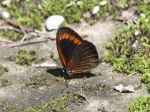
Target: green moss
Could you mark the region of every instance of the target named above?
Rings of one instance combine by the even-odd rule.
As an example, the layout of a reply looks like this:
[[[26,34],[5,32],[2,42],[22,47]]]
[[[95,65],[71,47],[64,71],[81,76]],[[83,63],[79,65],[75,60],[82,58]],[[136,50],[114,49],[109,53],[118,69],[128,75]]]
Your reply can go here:
[[[53,14],[58,14],[63,15],[62,10],[64,10],[64,9],[66,5],[66,0],[62,0],[58,2],[56,2],[53,0],[42,0],[36,1],[38,0],[32,0],[24,1],[20,0],[16,1],[17,0],[13,0],[10,2],[12,3],[8,5],[7,8],[11,16],[16,18],[16,21],[27,27],[32,27],[34,29],[40,29],[45,25],[43,24],[45,19],[49,16]]]
[[[88,11],[88,12],[92,13],[93,8],[98,5],[99,7],[100,5],[100,10],[97,14],[93,15],[92,16],[90,20],[87,21],[91,24],[94,24],[96,21],[102,17],[106,17],[111,15],[115,16],[114,17],[118,15],[118,11],[116,9],[116,5],[119,8],[126,9],[131,6],[131,1],[123,0],[117,0],[117,1],[115,6],[114,4],[110,4],[110,2],[106,0],[89,0],[75,1],[61,0],[58,2],[54,0],[30,0],[26,1],[20,0],[12,0],[11,3],[10,3],[6,5],[9,12],[11,16],[15,18],[17,22],[22,24],[23,25],[28,27],[32,27],[34,29],[40,29],[44,26],[44,22],[47,17],[51,15],[60,15],[64,16],[68,23],[79,22],[82,18],[83,13]],[[147,3],[144,1],[140,2],[143,3]]]
[[[146,96],[148,97],[141,97],[137,98],[134,102],[131,103],[128,109],[128,112],[149,112],[150,110],[150,96]]]
[[[145,17],[140,17],[137,23],[138,24],[133,24],[129,26],[125,26],[122,28],[118,30],[114,37],[108,45],[106,45],[107,50],[108,50],[105,54],[105,61],[111,63],[109,64],[113,65],[114,69],[120,72],[124,72],[129,74],[132,73],[137,72],[143,74],[141,81],[146,84],[148,88],[149,91],[150,89],[150,31],[149,33],[150,25],[150,14],[149,9],[150,11],[150,5],[146,4],[141,5],[141,4],[137,6],[137,12],[138,14],[142,13],[145,14]],[[135,101],[136,102],[131,103],[128,111],[131,112],[146,112],[150,111],[150,97],[145,98],[143,97],[140,98]]]
[[[8,72],[8,68],[4,67],[1,65],[0,66],[0,79],[1,79],[4,73],[7,72]]]
[[[149,55],[150,49],[150,35],[149,31],[150,27],[150,14],[148,10],[150,9],[149,7],[150,7],[148,4],[146,9],[148,9],[143,12],[147,15],[146,18],[141,18],[138,20],[138,24],[135,24],[130,26],[126,26],[120,29],[116,34],[109,44],[105,47],[109,50],[105,53],[105,61],[110,62],[114,67],[114,69],[120,72],[124,72],[128,73],[139,72],[143,74],[146,73],[150,73],[150,53]],[[137,11],[140,12],[140,11],[141,10]]]
[[[7,87],[5,86],[9,85],[9,81],[3,78],[0,80],[0,86],[3,87]]]
[[[145,1],[144,3],[145,0],[143,0],[143,3],[138,5],[137,8],[137,12],[138,14],[143,13],[147,15],[145,16],[149,16],[150,14],[150,12],[147,10],[150,10],[150,8],[149,3],[148,5]]]
[[[70,112],[69,108],[67,107],[72,103],[81,103],[81,102],[86,100],[78,94],[80,94],[80,93],[79,91],[79,93],[71,94],[72,93],[68,94],[64,94],[63,96],[54,98],[51,102],[43,104],[40,106],[36,108],[32,107],[30,107],[26,109],[25,108],[25,112],[32,112],[30,111],[34,112],[38,112],[49,111],[64,112]]]
[[[7,104],[5,103],[7,102],[0,102],[0,107],[4,107],[0,109],[2,110],[0,111],[5,112],[17,112],[13,107]]]
[[[90,92],[101,91],[101,90],[105,91],[110,89],[110,87],[102,84],[100,83],[97,84],[93,83],[91,84],[90,84],[86,86],[83,87],[84,91],[86,92]]]
[[[42,56],[41,59],[38,55],[37,51],[33,50],[32,50],[28,52],[22,49],[20,50],[19,50],[17,54],[14,55],[16,56],[13,56],[9,57],[11,61],[15,61],[17,63],[15,64],[24,65],[31,65],[33,63],[38,63],[44,60],[44,59]]]
[[[39,76],[33,76],[35,77],[31,77],[29,81],[25,83],[25,86],[34,88],[38,88],[42,86],[50,86],[51,82],[50,84],[50,81],[46,80],[47,79]]]
[[[143,10],[139,9],[138,12],[139,13],[145,13],[146,17],[147,18],[141,18],[138,20],[138,24],[129,26],[126,26],[118,31],[118,32],[115,36],[107,46],[108,52],[106,52],[105,57],[105,59],[106,61],[111,63],[114,67],[114,69],[120,72],[124,72],[129,73],[138,72],[145,75],[142,76],[142,82],[146,84],[149,91],[150,91],[150,74],[149,76],[150,70],[150,53],[149,55],[150,49],[150,35],[149,31],[150,27],[149,21],[150,23],[150,19],[148,15],[149,11],[143,11],[146,10],[144,9],[149,10],[148,6],[144,6],[148,8],[146,8],[145,9],[143,5]],[[137,99],[134,103],[131,104],[129,108],[129,112],[147,112],[150,108],[147,107],[150,105],[149,97],[147,98],[141,98]]]
[[[8,72],[8,68],[4,67],[1,65],[0,66],[0,87],[3,87],[8,85],[8,80],[7,80],[3,78],[3,74],[6,72]]]
[[[30,111],[35,112],[50,111],[54,111],[59,112],[59,111],[64,112],[68,112],[69,110],[70,109],[66,108],[66,105],[68,105],[69,100],[67,96],[68,95],[65,95],[60,98],[54,98],[52,102],[46,103],[42,105],[37,108],[31,107],[25,110],[25,112],[32,112]]]
[[[150,56],[149,54],[150,46],[148,46],[149,42],[143,41],[142,38],[139,38],[133,35],[135,31],[128,29],[124,29],[115,36],[115,37],[107,47],[108,51],[108,52],[105,53],[105,59],[106,61],[111,63],[114,67],[114,69],[120,72],[132,73],[133,72],[147,73],[149,72],[150,74]],[[144,35],[139,35],[139,37],[142,37]],[[134,44],[136,44],[136,47],[134,47]],[[128,34],[130,33],[132,33],[133,34]],[[145,45],[145,46],[143,45],[144,43]],[[129,32],[132,31],[134,32]],[[147,36],[146,38],[148,39]],[[127,32],[128,30],[128,33]]]
[[[146,84],[147,87],[149,92],[150,92],[150,73],[146,73],[148,74],[144,74],[141,79],[142,82]]]
[[[0,34],[3,38],[7,38],[13,41],[21,40],[23,37],[23,33],[22,32],[18,32],[9,30],[2,30],[1,29]]]
[[[34,28],[35,29],[41,29],[46,18],[51,15],[56,14],[64,16],[67,21],[67,22],[71,23],[74,22],[78,22],[81,20],[82,16],[83,13],[88,11],[91,12],[96,5],[99,5],[99,0],[93,0],[73,1],[61,0],[58,2],[57,2],[53,0],[30,0],[26,1],[18,0],[12,0],[10,4],[7,5],[7,8],[11,16],[15,18],[18,23],[20,23],[25,26]],[[98,18],[102,16],[101,15],[105,14],[106,11],[108,11],[107,5],[107,1],[106,4],[101,5],[101,10],[95,15],[93,15],[92,19],[100,19]]]
[[[124,9],[129,7],[130,5],[130,1],[126,0],[118,0],[118,5],[119,7]]]
[[[106,47],[108,50],[105,54],[105,61],[111,63],[109,64],[113,65],[114,69],[120,72],[124,72],[129,73],[138,72],[145,75],[142,76],[142,82],[146,84],[149,91],[150,89],[150,74],[149,76],[150,70],[150,35],[149,31],[150,27],[150,16],[149,9],[150,11],[150,6],[145,4],[146,5],[138,5],[137,8],[137,14],[144,13],[146,17],[142,17],[139,19],[137,24],[129,25],[131,26],[126,26],[118,30],[114,37],[111,41]],[[150,97],[145,98],[143,97],[139,98],[135,101],[136,102],[131,103],[128,111],[131,112],[146,112],[150,111]]]

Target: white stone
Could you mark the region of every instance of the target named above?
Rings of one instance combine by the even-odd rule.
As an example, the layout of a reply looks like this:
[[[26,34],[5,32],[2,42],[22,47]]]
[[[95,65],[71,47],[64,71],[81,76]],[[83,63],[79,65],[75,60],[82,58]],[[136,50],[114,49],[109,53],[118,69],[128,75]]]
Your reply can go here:
[[[134,34],[136,35],[134,36],[138,36],[139,34],[139,32],[137,30]]]
[[[138,44],[138,41],[135,41],[132,45],[132,47],[136,48]]]
[[[132,92],[131,93],[135,92],[134,86],[130,85],[127,86],[123,89],[126,91]]]
[[[114,89],[122,93],[124,92],[127,93],[131,93],[135,92],[134,86],[130,85],[126,86],[124,86],[121,84],[119,85],[114,87]]]
[[[10,16],[10,15],[7,11],[3,11],[1,15],[2,15],[2,18],[4,18],[8,19]]]
[[[64,21],[65,20],[63,16],[59,15],[53,15],[49,17],[48,17],[46,21],[46,26],[47,30],[51,30],[58,29],[58,28]]]
[[[94,15],[100,10],[100,7],[99,6],[95,6],[92,12],[93,16]]]
[[[125,87],[121,84],[119,85],[114,87],[114,89],[120,92],[122,92],[124,88]]]

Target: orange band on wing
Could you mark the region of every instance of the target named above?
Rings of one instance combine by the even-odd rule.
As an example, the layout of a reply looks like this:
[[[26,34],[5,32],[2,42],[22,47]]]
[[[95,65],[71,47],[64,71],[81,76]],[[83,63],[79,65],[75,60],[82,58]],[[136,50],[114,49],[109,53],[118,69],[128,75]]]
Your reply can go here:
[[[76,37],[74,40],[74,43],[80,45],[81,44],[81,40],[80,42]]]
[[[64,55],[62,54],[62,50],[59,46],[59,52],[61,60],[64,66],[66,66],[66,61]]]
[[[59,39],[60,40],[66,39],[67,40],[75,42],[74,43],[74,44],[78,44],[78,45],[82,44],[82,42],[74,36],[66,33],[62,35]]]
[[[64,34],[60,36],[59,40],[67,39],[71,36],[68,34],[64,33]]]

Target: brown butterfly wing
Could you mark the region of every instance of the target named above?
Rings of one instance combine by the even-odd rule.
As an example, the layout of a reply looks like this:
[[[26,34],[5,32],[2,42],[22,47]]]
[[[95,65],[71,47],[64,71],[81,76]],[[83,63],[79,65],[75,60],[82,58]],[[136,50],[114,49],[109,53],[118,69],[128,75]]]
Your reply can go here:
[[[98,53],[95,47],[91,42],[85,41],[84,42],[84,43],[77,46],[74,50],[71,57],[70,58],[68,63],[69,69],[70,69],[72,73],[79,73],[87,71],[93,69],[91,68],[95,68],[98,64],[99,62]]]
[[[74,31],[71,29],[67,27],[61,27],[57,32],[56,40],[58,53],[59,53],[59,56],[61,60],[62,64],[64,68],[68,68],[68,62],[75,48],[83,43],[83,39]]]

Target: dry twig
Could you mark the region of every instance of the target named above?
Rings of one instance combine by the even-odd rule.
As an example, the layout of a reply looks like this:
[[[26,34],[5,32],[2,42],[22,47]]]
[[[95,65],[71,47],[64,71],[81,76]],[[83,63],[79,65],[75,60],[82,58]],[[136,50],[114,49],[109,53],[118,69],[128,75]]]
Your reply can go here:
[[[21,30],[13,27],[11,26],[0,26],[0,30],[12,30],[17,32],[21,32]]]
[[[24,27],[20,24],[18,24],[9,19],[4,19],[6,22],[14,26],[15,27],[20,29],[24,34],[25,35],[27,33],[32,31],[32,29],[30,28],[26,28]]]
[[[30,28],[26,28],[24,27],[20,24],[18,24],[9,19],[5,19],[3,18],[5,21],[15,27],[8,26],[2,27],[0,27],[0,30],[10,30],[19,31],[17,32],[22,31],[24,35],[24,36],[21,41],[16,42],[11,44],[5,45],[1,45],[4,46],[15,47],[20,46],[32,44],[44,42],[47,42],[49,38],[51,39],[55,39],[55,36],[54,35],[52,36],[51,37],[49,33],[44,33],[40,31],[36,31],[35,34],[36,32],[38,38],[31,40],[25,40],[28,38],[28,34],[32,32],[33,30]]]
[[[47,42],[48,40],[48,38],[42,37],[38,38],[32,40],[28,40],[21,42],[21,41],[8,45],[10,47],[14,47],[26,45],[38,43],[43,42]]]

